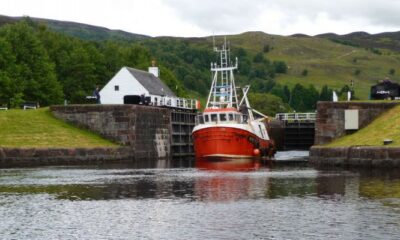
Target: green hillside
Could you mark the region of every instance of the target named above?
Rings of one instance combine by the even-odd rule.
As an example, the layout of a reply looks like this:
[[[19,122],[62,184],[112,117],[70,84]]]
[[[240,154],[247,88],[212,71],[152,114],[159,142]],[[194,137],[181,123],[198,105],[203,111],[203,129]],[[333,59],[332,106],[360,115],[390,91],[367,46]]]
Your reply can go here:
[[[371,124],[353,134],[345,136],[334,141],[326,146],[334,147],[341,146],[383,146],[383,139],[392,139],[393,143],[387,146],[396,147],[400,146],[400,106],[396,106],[383,114],[372,122]]]
[[[213,37],[193,38],[159,37],[155,38],[76,23],[30,18],[13,18],[0,16],[0,103],[15,107],[25,100],[39,102],[43,106],[60,103],[65,99],[71,103],[81,103],[96,85],[104,86],[121,67],[128,66],[144,70],[155,60],[160,68],[161,79],[179,96],[200,99],[204,102],[210,86],[210,62],[218,61],[213,49]],[[266,99],[272,99],[282,107],[280,111],[313,111],[318,100],[330,100],[334,90],[340,94],[348,91],[353,82],[356,99],[369,99],[369,88],[378,81],[388,77],[394,81],[400,82],[400,53],[395,46],[400,38],[400,33],[385,33],[372,35],[364,33],[355,33],[346,35],[324,34],[314,37],[299,34],[292,36],[284,36],[272,35],[261,32],[248,32],[226,37],[231,49],[231,57],[239,57],[239,68],[235,76],[238,86],[251,85],[251,94],[257,94],[256,98],[266,100],[257,102],[261,105],[273,104]],[[224,36],[215,36],[216,47],[223,43]],[[268,93],[280,98],[267,97]],[[272,116],[275,111],[266,112]]]
[[[48,19],[34,18],[30,18],[30,20],[47,25],[50,28],[55,31],[66,34],[83,39],[83,40],[98,41],[114,40],[119,41],[134,41],[149,38],[149,36],[138,34],[131,33],[119,30],[113,30],[102,27],[79,23],[73,22],[52,20]],[[0,15],[0,26],[5,24],[14,23],[20,21],[24,19],[23,17],[11,17]]]
[[[117,147],[118,145],[104,139],[99,136],[88,131],[79,129],[53,117],[47,108],[36,110],[16,110],[0,111],[0,147]]]
[[[325,84],[334,89],[339,89],[346,85],[350,85],[350,81],[354,79],[354,87],[357,97],[361,99],[368,99],[370,87],[378,81],[388,77],[395,81],[400,81],[400,53],[388,50],[381,50],[381,54],[374,53],[370,50],[366,50],[365,48],[349,46],[337,43],[327,39],[308,37],[287,37],[274,35],[270,35],[260,32],[251,32],[229,37],[228,38],[232,46],[241,47],[254,53],[259,52],[263,52],[263,48],[268,45],[271,49],[268,53],[264,53],[266,58],[273,60],[281,60],[286,62],[288,66],[288,70],[287,74],[281,74],[277,75],[276,80],[278,83],[292,87],[297,83],[304,85],[313,84],[320,90]],[[303,76],[302,73],[305,69],[309,70],[307,76]],[[394,75],[390,75],[390,69],[394,69]]]

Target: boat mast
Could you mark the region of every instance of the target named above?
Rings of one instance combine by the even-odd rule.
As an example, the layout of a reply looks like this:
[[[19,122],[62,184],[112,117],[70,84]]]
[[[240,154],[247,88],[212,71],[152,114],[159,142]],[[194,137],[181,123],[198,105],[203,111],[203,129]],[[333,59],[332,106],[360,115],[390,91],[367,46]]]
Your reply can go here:
[[[220,60],[219,64],[215,62],[211,62],[212,82],[207,102],[206,108],[216,109],[229,108],[234,108],[238,109],[239,106],[237,97],[233,71],[238,68],[238,60],[237,58],[234,66],[230,59],[230,49],[226,41],[226,36],[223,43],[221,50],[214,46],[214,51],[218,53]],[[215,45],[214,38],[212,43]]]

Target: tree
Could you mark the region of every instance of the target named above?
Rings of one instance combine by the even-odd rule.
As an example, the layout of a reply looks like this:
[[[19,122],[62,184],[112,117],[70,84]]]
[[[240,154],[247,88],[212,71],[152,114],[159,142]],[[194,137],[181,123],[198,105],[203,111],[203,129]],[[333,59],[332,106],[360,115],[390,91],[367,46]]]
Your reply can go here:
[[[307,76],[308,74],[308,70],[306,69],[304,69],[301,74],[303,76]]]
[[[18,75],[12,81],[16,81],[21,91],[24,100],[38,102],[42,105],[61,103],[63,98],[62,88],[56,77],[54,64],[50,60],[48,54],[39,38],[38,34],[34,30],[27,22],[23,21],[15,24],[5,26],[1,29],[0,34],[4,36],[4,38],[12,47],[15,58],[15,63]]]
[[[253,61],[255,63],[261,63],[265,61],[266,60],[263,53],[259,52],[261,53],[258,53],[254,56]]]
[[[276,73],[283,73],[281,74],[287,73],[287,70],[288,68],[285,62],[283,61],[274,61],[273,64]]]
[[[264,53],[268,53],[270,50],[270,46],[267,44],[268,45],[264,45],[263,50]]]
[[[284,97],[281,99],[283,99],[285,103],[289,103],[290,102],[291,94],[291,93],[289,88],[286,84],[283,89]]]
[[[275,116],[276,113],[286,112],[291,111],[289,105],[284,103],[280,97],[271,94],[259,93],[251,93],[249,96],[249,100],[252,108],[253,108],[269,116]]]
[[[4,39],[0,37],[0,104],[9,104],[11,98],[12,98],[19,93],[23,91],[15,80],[18,76],[17,70],[15,67],[15,57],[12,51],[11,45]]]
[[[396,74],[395,73],[395,68],[394,70],[393,68],[389,70],[389,74],[392,75]]]
[[[286,85],[282,87],[281,85],[277,84],[271,89],[270,93],[279,97],[283,100],[284,103],[289,103],[290,99],[290,91],[287,85]]]
[[[319,94],[315,86],[310,84],[307,88],[305,92],[304,100],[303,102],[307,111],[312,111],[316,109],[316,104],[319,99]]]
[[[321,92],[319,98],[320,101],[331,101],[332,99],[333,94],[333,90],[327,87],[329,86],[326,85],[325,84],[321,90]]]

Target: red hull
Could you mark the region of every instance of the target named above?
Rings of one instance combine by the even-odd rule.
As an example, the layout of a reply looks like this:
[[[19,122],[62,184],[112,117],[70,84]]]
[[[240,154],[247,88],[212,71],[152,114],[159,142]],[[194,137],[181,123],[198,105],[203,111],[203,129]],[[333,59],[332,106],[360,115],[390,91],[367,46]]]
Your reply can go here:
[[[252,133],[241,129],[226,127],[208,127],[210,128],[201,129],[193,132],[194,146],[196,158],[208,157],[220,157],[235,158],[260,156],[272,156],[274,152],[272,141],[263,140]],[[259,154],[256,153],[258,149]]]

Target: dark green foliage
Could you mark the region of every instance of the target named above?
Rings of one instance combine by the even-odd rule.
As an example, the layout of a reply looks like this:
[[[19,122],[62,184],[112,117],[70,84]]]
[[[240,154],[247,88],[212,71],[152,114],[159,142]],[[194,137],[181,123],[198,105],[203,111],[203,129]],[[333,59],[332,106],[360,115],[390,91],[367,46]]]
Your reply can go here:
[[[43,106],[62,103],[64,99],[71,103],[84,103],[86,95],[91,95],[94,87],[98,85],[102,88],[121,67],[127,66],[145,70],[150,65],[152,58],[149,50],[141,45],[128,43],[107,41],[108,42],[90,42],[81,40],[48,30],[46,26],[38,24],[28,18],[23,21],[5,26],[0,28],[0,104],[9,104],[14,107],[18,107],[24,101],[38,102]],[[159,63],[161,78],[178,96],[187,96],[184,86],[178,81],[173,72]],[[192,59],[195,65],[201,65],[196,59]],[[174,60],[171,54],[169,59],[174,64]]]
[[[350,87],[348,85],[344,85],[340,90],[336,91],[338,96],[340,100],[347,100],[347,95],[350,90],[351,93],[351,99],[357,99],[355,95],[355,91]]]
[[[256,63],[261,63],[265,61],[266,61],[266,60],[263,53],[259,52],[261,53],[257,53],[253,58],[253,62]]]
[[[253,93],[249,95],[249,100],[251,104],[251,107],[269,116],[275,116],[276,113],[288,112],[291,111],[291,110],[288,104],[284,103],[280,97],[270,94],[257,93]]]
[[[268,45],[264,45],[263,50],[264,53],[268,53],[270,50],[270,46],[267,44]]]
[[[327,87],[329,86],[325,85],[324,85],[321,91],[319,98],[320,101],[331,101],[332,99],[333,94],[333,90]]]
[[[50,59],[46,50],[37,33],[30,25],[29,21],[5,26],[1,29],[0,34],[7,43],[11,46],[12,51],[8,53],[16,59],[12,66],[7,75],[12,76],[11,79],[4,78],[8,83],[8,89],[13,89],[13,93],[7,93],[7,90],[3,93],[8,100],[15,99],[38,102],[43,105],[53,104],[62,102],[63,97],[61,84],[57,80],[54,65]]]
[[[315,111],[317,101],[321,99],[320,98],[321,95],[316,89],[313,85],[309,85],[307,88],[303,86],[300,84],[296,84],[294,88],[292,90],[290,96],[290,106],[297,111],[300,112]]]
[[[382,53],[379,49],[375,48],[367,48],[367,50],[371,51],[373,53],[378,55],[382,55]]]
[[[395,69],[390,69],[389,72],[390,75],[395,75]]]
[[[276,73],[280,73],[282,74],[287,73],[287,70],[288,68],[285,62],[283,61],[274,61],[273,64]]]
[[[330,38],[329,40],[333,41],[333,42],[348,46],[356,47],[360,47],[360,45],[351,41],[347,40],[345,40],[334,38]]]
[[[289,103],[291,94],[289,89],[286,85],[282,87],[281,85],[277,84],[271,89],[270,93],[279,97],[283,100],[284,103]]]
[[[288,86],[285,85],[283,89],[283,97],[282,99],[287,103],[291,102],[290,101],[291,95],[290,88],[289,90]]]
[[[316,88],[315,89],[314,85],[309,85],[307,89],[306,90],[305,94],[303,97],[305,106],[307,111],[314,111],[316,108],[316,104],[319,99],[319,95],[320,95]]]
[[[354,73],[354,75],[358,76],[359,74],[360,76],[361,70],[360,69],[356,69]]]
[[[301,74],[303,76],[307,76],[308,74],[308,70],[306,69],[304,69]]]
[[[275,81],[271,79],[266,79],[256,78],[252,80],[251,85],[251,90],[252,92],[263,93],[267,93],[271,91],[275,85]]]

